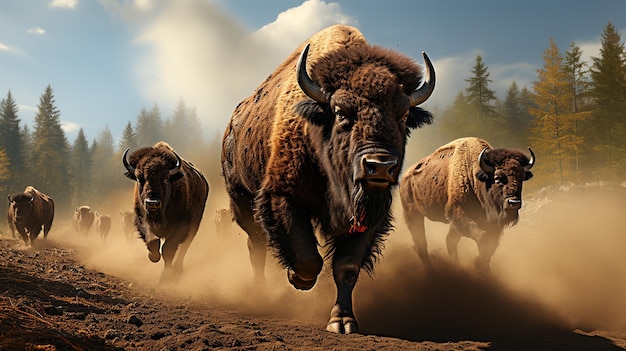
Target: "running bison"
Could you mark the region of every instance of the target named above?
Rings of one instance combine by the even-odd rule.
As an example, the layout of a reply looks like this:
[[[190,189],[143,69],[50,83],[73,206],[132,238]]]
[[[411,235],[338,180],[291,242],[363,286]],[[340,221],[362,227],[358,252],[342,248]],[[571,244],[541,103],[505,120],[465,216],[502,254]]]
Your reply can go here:
[[[44,239],[46,239],[51,228],[54,217],[54,201],[49,197],[31,186],[27,186],[23,192],[14,194],[8,196],[9,203],[9,211],[7,216],[9,220],[9,226],[14,237],[15,235],[13,231],[17,230],[26,246],[35,246],[35,241],[43,227]]]
[[[89,232],[94,222],[95,218],[94,214],[89,206],[84,205],[75,208],[75,211],[73,217],[73,228],[76,233],[86,236]]]
[[[121,219],[120,220],[121,227],[127,240],[131,240],[133,238],[133,234],[135,230],[134,223],[134,211],[120,210]]]
[[[149,252],[148,258],[153,262],[159,262],[162,252],[164,267],[160,279],[162,283],[178,276],[182,271],[183,261],[187,251],[198,230],[203,214],[209,191],[209,185],[202,173],[189,162],[183,159],[165,142],[158,142],[152,147],[144,147],[135,151],[127,157],[128,149],[123,154],[122,162],[127,171],[124,175],[135,181],[134,196],[135,225]],[[161,239],[165,240],[161,251]]]
[[[95,211],[95,225],[96,232],[104,242],[108,236],[109,233],[111,228],[111,217],[108,215],[99,213],[99,211]]]
[[[432,65],[425,54],[426,72],[423,84],[421,69],[412,59],[390,50],[369,45],[357,29],[343,25],[335,25],[318,32],[299,48],[247,98],[236,107],[224,134],[222,150],[222,169],[234,219],[247,232],[250,257],[256,281],[263,283],[267,244],[286,270],[289,282],[297,289],[306,290],[313,288],[325,261],[318,249],[317,233],[327,249],[325,256],[331,264],[337,291],[337,296],[326,330],[337,333],[357,333],[358,328],[352,307],[352,292],[362,269],[371,274],[391,224],[392,189],[397,183],[410,130],[431,122],[432,115],[416,106],[427,100],[433,91],[435,79]]]
[[[410,230],[418,254],[428,271],[433,271],[428,253],[425,232],[424,218],[450,224],[446,239],[447,249],[453,260],[458,261],[457,246],[462,235],[471,238],[477,242],[479,255],[475,260],[476,268],[483,272],[489,271],[490,260],[496,249],[505,226],[516,225],[518,218],[518,211],[522,205],[522,184],[534,175],[530,171],[535,162],[535,155],[529,147],[530,158],[521,152],[513,149],[493,149],[486,141],[476,138],[461,138],[444,145],[406,170],[400,181],[400,196],[406,222]]]

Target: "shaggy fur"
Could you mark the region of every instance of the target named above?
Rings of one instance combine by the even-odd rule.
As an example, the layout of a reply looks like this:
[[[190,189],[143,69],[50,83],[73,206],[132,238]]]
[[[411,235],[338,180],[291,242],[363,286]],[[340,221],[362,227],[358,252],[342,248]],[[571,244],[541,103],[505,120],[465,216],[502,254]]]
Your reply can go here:
[[[40,192],[32,186],[27,186],[23,192],[7,196],[10,203],[9,210],[7,217],[10,222],[10,228],[14,237],[14,228],[21,235],[22,239],[27,246],[32,246],[43,227],[44,238],[46,238],[51,228],[54,217],[54,210],[55,212],[54,202],[50,197]]]
[[[91,210],[90,206],[81,206],[76,208],[73,217],[73,223],[72,221],[74,231],[82,235],[87,235],[91,228],[94,222],[95,218],[95,214]]]
[[[522,200],[522,182],[531,178],[533,173],[523,170],[529,163],[529,158],[518,150],[506,149],[494,149],[484,140],[476,138],[461,138],[446,144],[407,169],[401,179],[400,193],[405,219],[411,230],[418,252],[426,265],[430,265],[427,255],[424,233],[424,218],[451,224],[447,248],[454,257],[456,251],[455,247],[451,247],[459,235],[470,237],[477,241],[482,260],[481,265],[489,261],[505,227],[516,223],[518,219],[518,209],[507,209],[507,199]],[[483,157],[486,163],[495,167],[494,173],[487,173],[479,166],[478,157],[483,148],[488,148]]]
[[[289,273],[291,283],[298,289],[310,289],[322,267],[323,260],[316,246],[325,245],[327,249],[325,259],[331,262],[338,286],[355,283],[361,269],[372,273],[375,260],[381,252],[384,239],[391,227],[391,188],[367,189],[362,184],[361,158],[369,154],[394,155],[402,165],[409,130],[431,122],[433,116],[418,107],[409,107],[409,96],[422,81],[421,68],[409,58],[393,51],[370,46],[359,31],[349,26],[337,25],[318,32],[297,49],[251,95],[237,106],[224,134],[222,152],[222,169],[234,219],[248,233],[251,259],[257,279],[263,280],[266,242]],[[322,104],[309,99],[298,85],[295,68],[298,58],[306,43],[310,44],[307,72],[330,98],[330,104]],[[361,233],[350,233],[350,228],[362,213],[364,217],[361,224],[368,228]],[[352,310],[341,312],[351,316]]]

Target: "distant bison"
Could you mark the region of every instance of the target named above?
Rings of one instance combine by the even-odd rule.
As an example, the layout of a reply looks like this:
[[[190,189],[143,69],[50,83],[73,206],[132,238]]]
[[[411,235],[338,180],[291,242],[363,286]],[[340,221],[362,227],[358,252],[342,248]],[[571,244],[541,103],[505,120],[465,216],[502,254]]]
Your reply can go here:
[[[128,148],[121,159],[126,171],[125,175],[136,182],[134,193],[135,225],[149,252],[149,259],[153,262],[158,262],[161,257],[161,239],[163,239],[162,254],[164,262],[164,269],[161,275],[160,281],[168,280],[181,273],[183,261],[187,251],[198,230],[203,214],[209,191],[209,185],[203,174],[189,162],[181,158],[166,142],[159,142],[152,147],[144,147],[133,152],[127,160]],[[176,254],[176,262],[172,262]]]
[[[96,232],[100,237],[103,241],[107,238],[111,228],[111,218],[109,215],[105,214],[100,214],[97,210],[95,213],[95,226]]]
[[[296,289],[309,290],[315,285],[325,261],[318,247],[325,243],[337,290],[337,297],[326,328],[330,332],[350,334],[359,332],[352,307],[352,293],[362,269],[371,274],[386,236],[392,227],[390,209],[392,201],[392,190],[397,183],[410,130],[431,122],[432,116],[417,106],[426,101],[434,89],[434,70],[427,56],[423,55],[426,63],[424,80],[421,67],[410,58],[394,51],[370,45],[356,28],[343,25],[335,25],[316,33],[289,56],[253,93],[236,107],[226,128],[222,145],[222,168],[232,213],[237,223],[247,232],[250,257],[256,281],[263,283],[267,244],[287,271],[288,280]]]
[[[530,158],[521,152],[513,149],[493,149],[486,141],[476,138],[461,138],[439,148],[433,153],[410,167],[403,175],[400,182],[400,196],[405,218],[412,235],[419,256],[428,269],[433,270],[428,254],[425,232],[424,218],[450,224],[446,240],[447,249],[452,258],[457,261],[457,244],[462,236],[470,237],[477,242],[479,254],[475,261],[476,267],[482,271],[488,271],[491,258],[497,247],[504,228],[509,225],[515,225],[518,220],[518,211],[522,205],[522,184],[534,175],[530,171],[535,162],[535,156],[530,148]]]
[[[46,239],[51,228],[54,217],[54,210],[55,212],[54,202],[51,198],[31,186],[27,186],[23,192],[14,194],[8,196],[9,203],[9,211],[7,216],[9,220],[12,235],[15,236],[13,231],[16,230],[21,236],[26,246],[34,246],[35,241],[43,227],[44,239]]]
[[[95,218],[94,214],[89,206],[84,205],[75,208],[75,211],[73,217],[73,228],[76,233],[83,235],[87,235],[89,232],[94,222]]]
[[[230,210],[224,208],[220,208],[215,211],[214,222],[215,230],[218,235],[223,235],[229,232],[232,226],[232,220],[233,222],[232,216]]]
[[[134,212],[132,211],[120,210],[121,219],[120,220],[121,227],[124,234],[127,240],[131,240],[136,229],[134,225]]]

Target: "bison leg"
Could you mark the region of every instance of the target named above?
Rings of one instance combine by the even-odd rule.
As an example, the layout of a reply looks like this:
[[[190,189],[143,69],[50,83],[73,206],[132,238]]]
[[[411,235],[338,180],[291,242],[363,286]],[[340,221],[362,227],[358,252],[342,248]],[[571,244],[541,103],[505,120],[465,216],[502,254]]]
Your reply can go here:
[[[446,245],[449,255],[455,263],[459,263],[458,252],[458,244],[462,236],[461,232],[455,223],[452,223],[449,228],[446,238]]]
[[[337,296],[335,304],[331,310],[330,317],[327,327],[327,331],[342,334],[347,334],[358,333],[358,324],[353,312],[352,293],[358,279],[363,262],[370,259],[371,250],[374,234],[366,234],[364,235],[357,235],[340,238],[334,242],[335,251],[333,258],[333,276],[337,289]]]
[[[476,239],[479,253],[479,256],[475,260],[475,266],[480,272],[487,273],[490,271],[490,261],[499,243],[499,239],[501,236],[501,231],[488,231],[484,232]]]
[[[30,246],[30,242],[28,233],[26,232],[26,228],[19,226],[16,227],[16,228],[21,237],[23,241],[26,246]]]
[[[248,234],[247,245],[249,252],[249,258],[252,266],[254,279],[257,284],[265,284],[265,279],[264,271],[266,262],[267,243],[265,233],[263,229],[254,219],[254,214],[251,206],[254,202],[254,197],[248,193],[240,192],[234,192],[230,194],[233,214],[237,224]]]
[[[197,228],[189,232],[186,237],[184,241],[179,246],[174,259],[173,265],[173,269],[176,274],[182,273],[183,267],[183,262],[187,252],[195,236]],[[163,255],[165,261],[165,253],[166,247],[164,244],[163,249],[164,252]]]
[[[428,251],[428,247],[425,235],[425,231],[424,216],[420,214],[416,214],[407,219],[407,224],[411,233],[415,247],[417,253],[427,270],[432,273],[433,269],[429,256]]]

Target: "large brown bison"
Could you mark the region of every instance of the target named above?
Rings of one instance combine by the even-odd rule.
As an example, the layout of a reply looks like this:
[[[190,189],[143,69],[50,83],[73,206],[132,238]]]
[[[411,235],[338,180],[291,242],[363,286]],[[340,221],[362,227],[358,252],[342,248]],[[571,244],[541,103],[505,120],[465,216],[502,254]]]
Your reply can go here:
[[[124,153],[122,161],[126,171],[125,175],[135,181],[134,196],[135,225],[149,252],[149,259],[153,262],[158,262],[161,257],[161,239],[163,239],[162,252],[164,267],[159,281],[166,281],[182,273],[182,264],[187,251],[198,230],[209,193],[209,185],[203,174],[189,162],[181,158],[166,142],[158,142],[152,147],[143,147],[133,152],[127,159],[128,149]]]
[[[234,219],[247,232],[251,262],[256,280],[263,283],[267,244],[287,270],[288,281],[297,289],[306,290],[313,288],[325,262],[318,249],[318,234],[327,249],[325,256],[331,264],[337,291],[336,302],[330,313],[327,330],[336,333],[356,333],[358,329],[352,306],[352,292],[362,269],[371,273],[391,224],[392,187],[397,184],[409,130],[431,122],[432,116],[417,106],[430,96],[434,87],[434,69],[425,54],[426,72],[422,86],[422,70],[412,59],[393,51],[369,45],[357,29],[343,25],[334,25],[315,34],[301,46],[247,98],[236,107],[224,134],[222,152],[222,169]]]
[[[75,208],[75,211],[73,217],[73,226],[74,232],[85,236],[88,234],[94,222],[95,218],[94,213],[89,206],[84,205]]]
[[[40,192],[32,186],[27,186],[23,192],[7,196],[10,203],[8,217],[10,221],[10,226],[13,237],[15,229],[21,236],[26,246],[34,246],[35,240],[43,228],[44,239],[46,239],[51,228],[54,217],[54,210],[55,212],[54,201],[50,197]]]
[[[462,235],[471,238],[477,242],[479,254],[475,261],[476,268],[484,272],[489,271],[489,264],[505,227],[516,224],[518,220],[518,211],[522,205],[522,184],[533,176],[530,170],[535,162],[535,156],[530,148],[530,158],[520,151],[511,149],[494,149],[484,140],[472,137],[455,140],[441,147],[406,170],[400,181],[400,196],[406,222],[409,228],[419,256],[428,270],[432,272],[432,265],[429,258],[425,233],[424,218],[450,224],[446,239],[447,249],[451,257],[457,262],[457,246]]]

